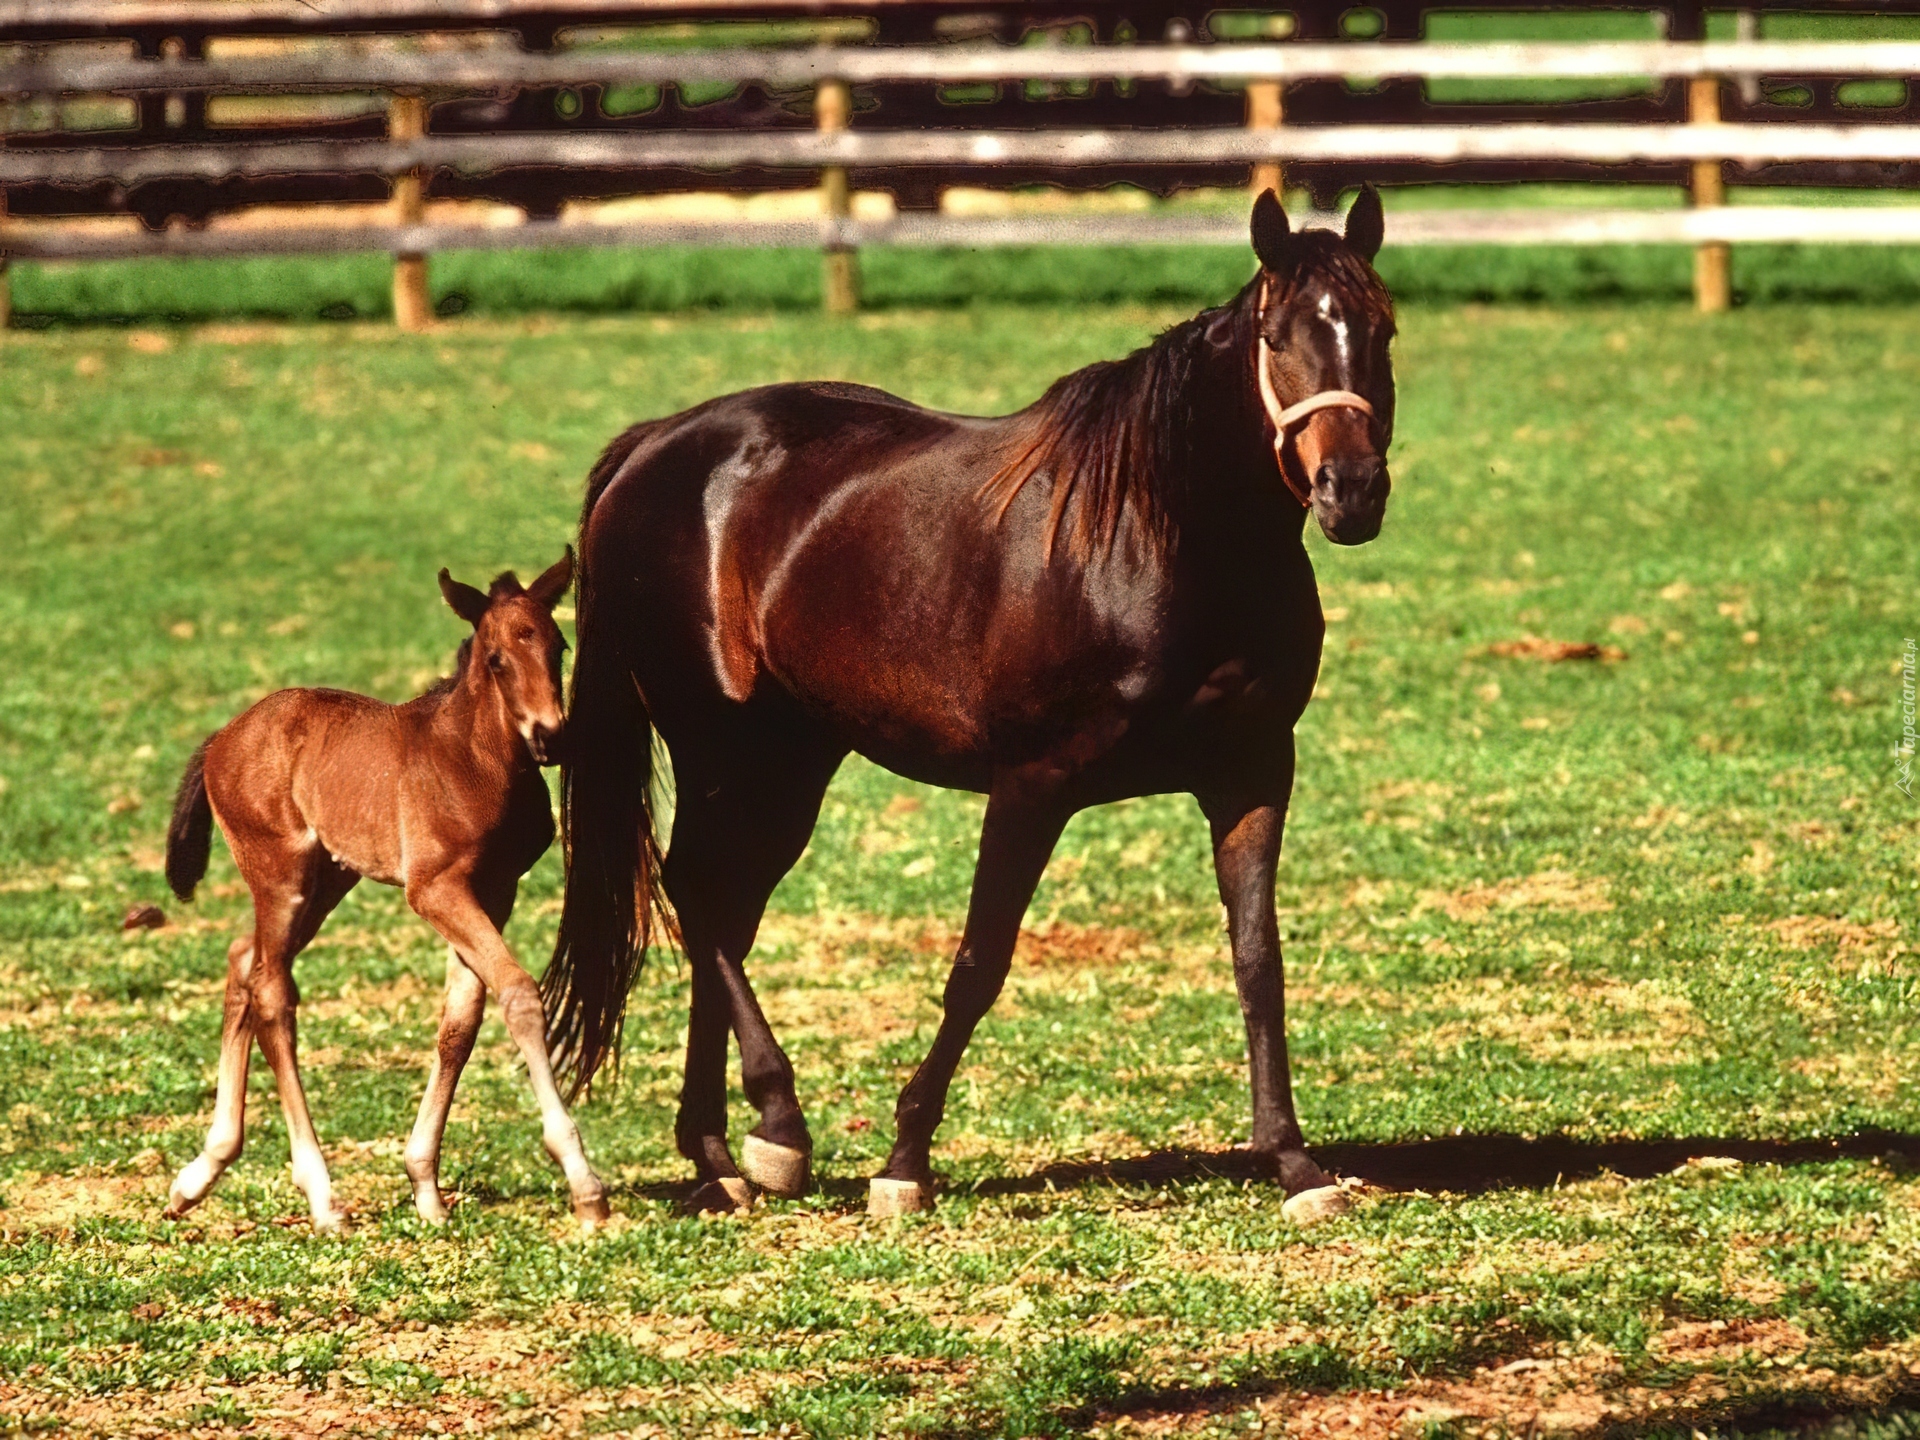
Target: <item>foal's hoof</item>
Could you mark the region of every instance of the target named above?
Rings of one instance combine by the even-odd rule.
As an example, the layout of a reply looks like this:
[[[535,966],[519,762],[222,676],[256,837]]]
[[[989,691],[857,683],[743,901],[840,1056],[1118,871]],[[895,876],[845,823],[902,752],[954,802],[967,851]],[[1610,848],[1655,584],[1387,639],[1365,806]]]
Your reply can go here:
[[[774,1143],[748,1133],[743,1141],[739,1166],[744,1176],[762,1190],[782,1198],[798,1198],[806,1193],[810,1182],[810,1156],[808,1152]]]
[[[690,1214],[745,1214],[751,1211],[754,1203],[753,1188],[746,1179],[735,1176],[717,1178],[704,1184],[687,1199],[686,1208]]]
[[[1327,1185],[1300,1192],[1286,1199],[1282,1208],[1283,1218],[1302,1228],[1307,1228],[1341,1216],[1352,1209],[1352,1200],[1348,1190],[1338,1185]]]
[[[917,1182],[878,1177],[871,1180],[868,1213],[873,1218],[888,1218],[933,1210],[934,1206],[932,1188]]]
[[[591,1233],[605,1226],[611,1219],[610,1209],[603,1193],[577,1199],[573,1200],[573,1213],[585,1232]]]

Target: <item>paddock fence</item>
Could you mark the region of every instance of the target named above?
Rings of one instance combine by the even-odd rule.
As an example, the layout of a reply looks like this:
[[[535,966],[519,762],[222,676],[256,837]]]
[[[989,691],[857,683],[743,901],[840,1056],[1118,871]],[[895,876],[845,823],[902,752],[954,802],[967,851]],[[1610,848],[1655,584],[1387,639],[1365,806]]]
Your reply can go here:
[[[1333,11],[1185,13],[1165,3],[1002,6],[916,0],[0,0],[0,308],[6,260],[381,252],[395,256],[395,317],[409,328],[428,323],[427,257],[441,250],[661,245],[820,247],[828,309],[856,308],[860,247],[1242,243],[1245,212],[942,214],[943,191],[1048,185],[1090,191],[1125,182],[1162,195],[1223,185],[1304,189],[1321,215],[1355,182],[1489,184],[1526,180],[1683,184],[1690,208],[1392,208],[1389,244],[1686,244],[1696,247],[1695,298],[1709,312],[1730,304],[1729,246],[1757,242],[1911,244],[1920,239],[1920,205],[1728,204],[1728,187],[1911,188],[1920,183],[1919,42],[1759,39],[1763,14],[1737,12],[1734,39],[1716,39],[1700,6],[1645,12],[1661,40],[1461,43],[1424,38],[1430,11],[1396,3],[1376,10],[1376,36],[1340,39]],[[758,192],[818,190],[815,218],[769,222],[593,219],[594,201],[684,191]],[[430,200],[513,206],[510,223],[428,220]],[[1567,100],[1507,99],[1485,87],[1515,81],[1585,86]],[[855,192],[888,192],[888,214],[855,214]],[[302,206],[334,206],[325,223],[301,223]],[[1877,87],[1870,105],[1847,100],[1862,84]],[[271,212],[274,224],[223,223]]]

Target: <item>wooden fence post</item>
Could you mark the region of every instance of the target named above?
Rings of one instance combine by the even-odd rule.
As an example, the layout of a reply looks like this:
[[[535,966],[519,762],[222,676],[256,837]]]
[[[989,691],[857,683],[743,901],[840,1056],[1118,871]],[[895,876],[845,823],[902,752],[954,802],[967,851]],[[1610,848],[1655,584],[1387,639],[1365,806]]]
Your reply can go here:
[[[855,313],[860,304],[860,278],[857,252],[850,246],[832,241],[823,254],[823,296],[826,313],[839,315]],[[822,80],[815,91],[816,128],[823,134],[838,133],[850,128],[851,102],[849,86],[841,80]],[[844,167],[831,166],[820,172],[824,213],[832,221],[851,217],[851,196],[848,172]]]
[[[425,254],[403,253],[395,256],[393,282],[393,310],[396,323],[403,331],[421,331],[430,326],[432,315]],[[395,224],[415,226],[424,222],[425,173],[416,169],[393,178],[392,195]],[[425,135],[427,104],[424,96],[395,94],[389,99],[388,132],[393,140],[415,140]]]
[[[4,187],[0,187],[0,331],[4,331],[10,323],[11,301],[9,266],[9,256],[6,246],[7,193]]]
[[[1727,311],[1731,305],[1730,246],[1725,242],[1703,242],[1696,247],[1694,274],[1695,306],[1700,313],[1717,313]],[[1720,207],[1725,204],[1725,186],[1720,159],[1696,159],[1691,166],[1691,204],[1696,208]],[[1698,125],[1719,124],[1721,115],[1718,77],[1702,76],[1689,80],[1689,122]]]
[[[1278,80],[1249,82],[1246,92],[1246,125],[1250,131],[1268,131],[1280,129],[1284,119],[1284,106],[1282,85]],[[1262,160],[1255,163],[1251,170],[1251,191],[1255,197],[1270,189],[1284,200],[1282,165],[1276,160]]]

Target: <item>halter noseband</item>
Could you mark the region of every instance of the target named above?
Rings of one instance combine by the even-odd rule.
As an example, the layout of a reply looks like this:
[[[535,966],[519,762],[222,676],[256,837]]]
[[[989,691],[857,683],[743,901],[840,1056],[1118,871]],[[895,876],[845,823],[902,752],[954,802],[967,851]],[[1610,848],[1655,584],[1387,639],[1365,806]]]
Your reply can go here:
[[[1290,406],[1282,406],[1272,384],[1269,362],[1273,352],[1264,337],[1264,318],[1267,311],[1268,287],[1263,279],[1259,317],[1256,362],[1259,393],[1266,413],[1275,430],[1273,445],[1276,461],[1284,483],[1304,507],[1311,508],[1310,488],[1305,492],[1295,485],[1285,463],[1284,452],[1292,431],[1316,412],[1338,408],[1358,410],[1371,418],[1376,413],[1370,402],[1356,392],[1338,389],[1317,392]]]

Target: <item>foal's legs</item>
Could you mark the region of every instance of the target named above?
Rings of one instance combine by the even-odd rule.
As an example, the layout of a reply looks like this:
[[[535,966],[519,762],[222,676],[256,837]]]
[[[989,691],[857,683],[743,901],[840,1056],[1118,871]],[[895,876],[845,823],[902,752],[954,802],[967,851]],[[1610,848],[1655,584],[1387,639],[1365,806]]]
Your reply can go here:
[[[176,1220],[202,1201],[227,1168],[239,1157],[243,1149],[247,1075],[253,1043],[249,996],[254,950],[254,937],[249,933],[233,940],[228,953],[228,971],[214,1115],[203,1151],[181,1171],[173,1183],[165,1216]]]
[[[1049,797],[1029,797],[1016,785],[996,785],[987,807],[966,925],[945,992],[943,1018],[930,1052],[903,1091],[896,1106],[897,1137],[884,1170],[871,1184],[870,1208],[876,1215],[930,1207],[932,1202],[931,1139],[943,1116],[948,1089],[973,1032],[997,997],[1008,974],[1019,925],[1069,814]]]
[[[1333,1181],[1307,1154],[1292,1096],[1285,1030],[1284,980],[1275,908],[1274,890],[1286,805],[1211,797],[1200,799],[1211,827],[1220,897],[1227,908],[1235,978],[1247,1030],[1254,1112],[1252,1148],[1257,1161],[1280,1181],[1289,1196],[1289,1217],[1305,1220],[1323,1218],[1346,1207]]]
[[[545,1019],[537,986],[509,950],[492,915],[506,912],[499,903],[484,907],[465,875],[448,870],[423,881],[409,881],[406,892],[409,904],[443,936],[501,1004],[502,1016],[523,1057],[542,1116],[542,1143],[566,1175],[576,1217],[589,1229],[604,1222],[609,1214],[604,1188],[587,1161],[577,1127],[569,1115],[554,1080],[545,1038]],[[504,907],[511,909],[510,893]]]
[[[404,1164],[412,1185],[416,1209],[422,1218],[432,1223],[443,1223],[449,1216],[439,1182],[441,1143],[458,1081],[472,1050],[483,1018],[486,994],[485,986],[450,944],[448,948],[446,991],[434,1058],[418,1115],[406,1146]]]
[[[292,973],[293,961],[360,876],[315,853],[307,862],[303,894],[284,895],[285,886],[255,888],[256,944],[250,1003],[255,1037],[274,1075],[288,1129],[292,1179],[307,1196],[314,1229],[324,1232],[340,1229],[346,1218],[333,1206],[329,1172],[311,1119],[298,1070],[296,1016],[299,997]]]
[[[753,767],[714,777],[690,762],[676,771],[678,804],[663,879],[678,916],[690,965],[692,991],[686,1071],[676,1129],[676,1143],[704,1185],[694,1198],[695,1208],[728,1208],[748,1200],[727,1142],[726,1062],[729,1021],[740,1042],[743,1088],[762,1118],[747,1139],[747,1178],[775,1194],[798,1196],[808,1184],[811,1142],[797,1098],[792,1065],[772,1033],[743,968],[769,896],[807,844],[839,752],[755,745]]]
[[[332,1206],[329,1176],[314,1133],[297,1072],[294,1010],[299,999],[290,973],[294,958],[359,878],[355,873],[311,856],[295,855],[283,865],[246,864],[254,900],[254,929],[231,943],[214,1116],[203,1152],[183,1169],[171,1187],[166,1216],[176,1219],[201,1202],[243,1149],[248,1061],[256,1037],[274,1070],[288,1124],[294,1179],[307,1195],[317,1229],[337,1228],[341,1218]],[[291,893],[282,875],[299,877],[305,893]],[[250,846],[246,857],[253,862],[258,852]]]

